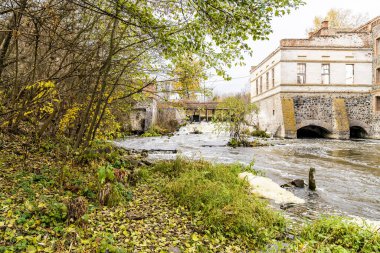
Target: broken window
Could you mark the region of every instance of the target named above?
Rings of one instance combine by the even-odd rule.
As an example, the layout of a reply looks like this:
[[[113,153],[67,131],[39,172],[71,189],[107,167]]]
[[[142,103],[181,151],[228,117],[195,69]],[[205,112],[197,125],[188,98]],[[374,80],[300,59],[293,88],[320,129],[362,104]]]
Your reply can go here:
[[[266,90],[269,90],[269,72],[267,72],[266,75]]]
[[[354,65],[352,64],[346,64],[346,84],[353,84],[354,82]]]
[[[306,64],[304,63],[298,63],[297,66],[297,83],[300,84],[305,84],[306,82]]]
[[[322,84],[330,84],[330,64],[322,64],[321,74]]]

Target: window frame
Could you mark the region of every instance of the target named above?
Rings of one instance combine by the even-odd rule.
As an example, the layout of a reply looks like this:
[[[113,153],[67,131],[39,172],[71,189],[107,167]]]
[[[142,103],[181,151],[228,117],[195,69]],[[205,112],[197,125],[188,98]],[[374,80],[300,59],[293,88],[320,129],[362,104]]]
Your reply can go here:
[[[375,109],[374,107],[375,111],[375,112],[380,113],[380,96],[375,96]]]
[[[262,85],[263,81],[263,77],[261,75],[260,77],[260,95],[263,91],[263,86]]]
[[[275,68],[273,67],[271,71],[272,75],[272,87],[275,87]]]
[[[266,90],[269,90],[269,72],[270,71],[266,72]]]
[[[297,84],[306,84],[306,63],[297,63]],[[299,67],[302,66],[303,66],[303,72],[301,72]],[[302,79],[300,78],[298,77],[302,77]]]
[[[326,63],[322,63],[321,66],[321,84],[330,84],[331,80],[330,79],[331,70],[330,68],[330,64]],[[324,67],[326,66],[328,67],[327,69],[327,73],[323,72],[325,71]],[[327,82],[325,82],[324,77],[326,76],[328,77]]]
[[[354,64],[346,64],[345,67],[345,84],[354,84],[355,80],[355,68]],[[348,71],[347,67],[350,66],[352,66],[352,76],[350,77],[348,77]],[[349,82],[348,80],[352,80],[351,79],[353,80]]]

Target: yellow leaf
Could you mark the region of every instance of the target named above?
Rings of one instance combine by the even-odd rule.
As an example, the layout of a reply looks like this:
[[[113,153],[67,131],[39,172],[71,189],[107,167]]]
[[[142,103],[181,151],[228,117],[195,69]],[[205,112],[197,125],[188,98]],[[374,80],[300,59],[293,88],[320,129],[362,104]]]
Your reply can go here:
[[[194,241],[199,241],[199,238],[195,232],[193,235],[192,233],[191,239]]]
[[[46,204],[42,202],[41,202],[39,203],[38,204],[38,208],[45,208],[46,206]]]
[[[27,200],[25,202],[25,204],[24,204],[28,211],[33,211],[34,210],[34,206]]]
[[[82,244],[86,245],[90,243],[90,240],[87,239],[87,240],[82,239],[81,242]]]

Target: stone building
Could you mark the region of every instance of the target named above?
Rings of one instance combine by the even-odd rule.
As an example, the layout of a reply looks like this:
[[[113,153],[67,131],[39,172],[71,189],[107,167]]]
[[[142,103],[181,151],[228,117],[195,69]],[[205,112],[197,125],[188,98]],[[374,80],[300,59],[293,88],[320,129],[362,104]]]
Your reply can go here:
[[[157,107],[157,102],[155,98],[151,97],[150,97],[145,100],[137,103],[136,103],[129,114],[129,119],[125,121],[130,124],[125,128],[129,130],[129,131],[139,133],[147,131],[149,128],[156,124],[157,120],[157,116],[158,112]]]
[[[380,16],[355,29],[338,29],[330,28],[328,22],[324,21],[320,29],[314,33],[310,33],[307,39],[282,39],[279,47],[258,65],[252,67],[250,72],[251,94],[251,102],[259,104],[260,112],[257,118],[260,128],[266,130],[275,136],[291,138],[314,136],[342,139],[357,137],[380,138]]]

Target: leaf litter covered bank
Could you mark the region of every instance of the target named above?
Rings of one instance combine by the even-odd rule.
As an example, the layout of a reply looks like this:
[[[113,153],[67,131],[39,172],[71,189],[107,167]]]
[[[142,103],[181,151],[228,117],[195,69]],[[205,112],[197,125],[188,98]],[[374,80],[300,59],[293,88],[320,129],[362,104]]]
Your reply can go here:
[[[300,229],[289,230],[285,219],[278,213],[269,208],[266,202],[252,195],[246,182],[238,179],[238,173],[249,170],[254,173],[251,168],[240,165],[215,165],[202,161],[197,162],[180,159],[149,164],[141,157],[132,155],[103,143],[99,143],[88,149],[80,151],[73,150],[62,142],[50,141],[32,143],[18,136],[2,136],[0,144],[0,186],[0,252],[106,252],[191,252],[253,252],[270,248],[268,245],[285,248],[289,252],[314,252],[316,248],[325,253],[336,249],[342,252],[379,252],[379,235],[351,224],[335,219],[322,220]],[[295,234],[294,238],[289,240],[289,233]]]

